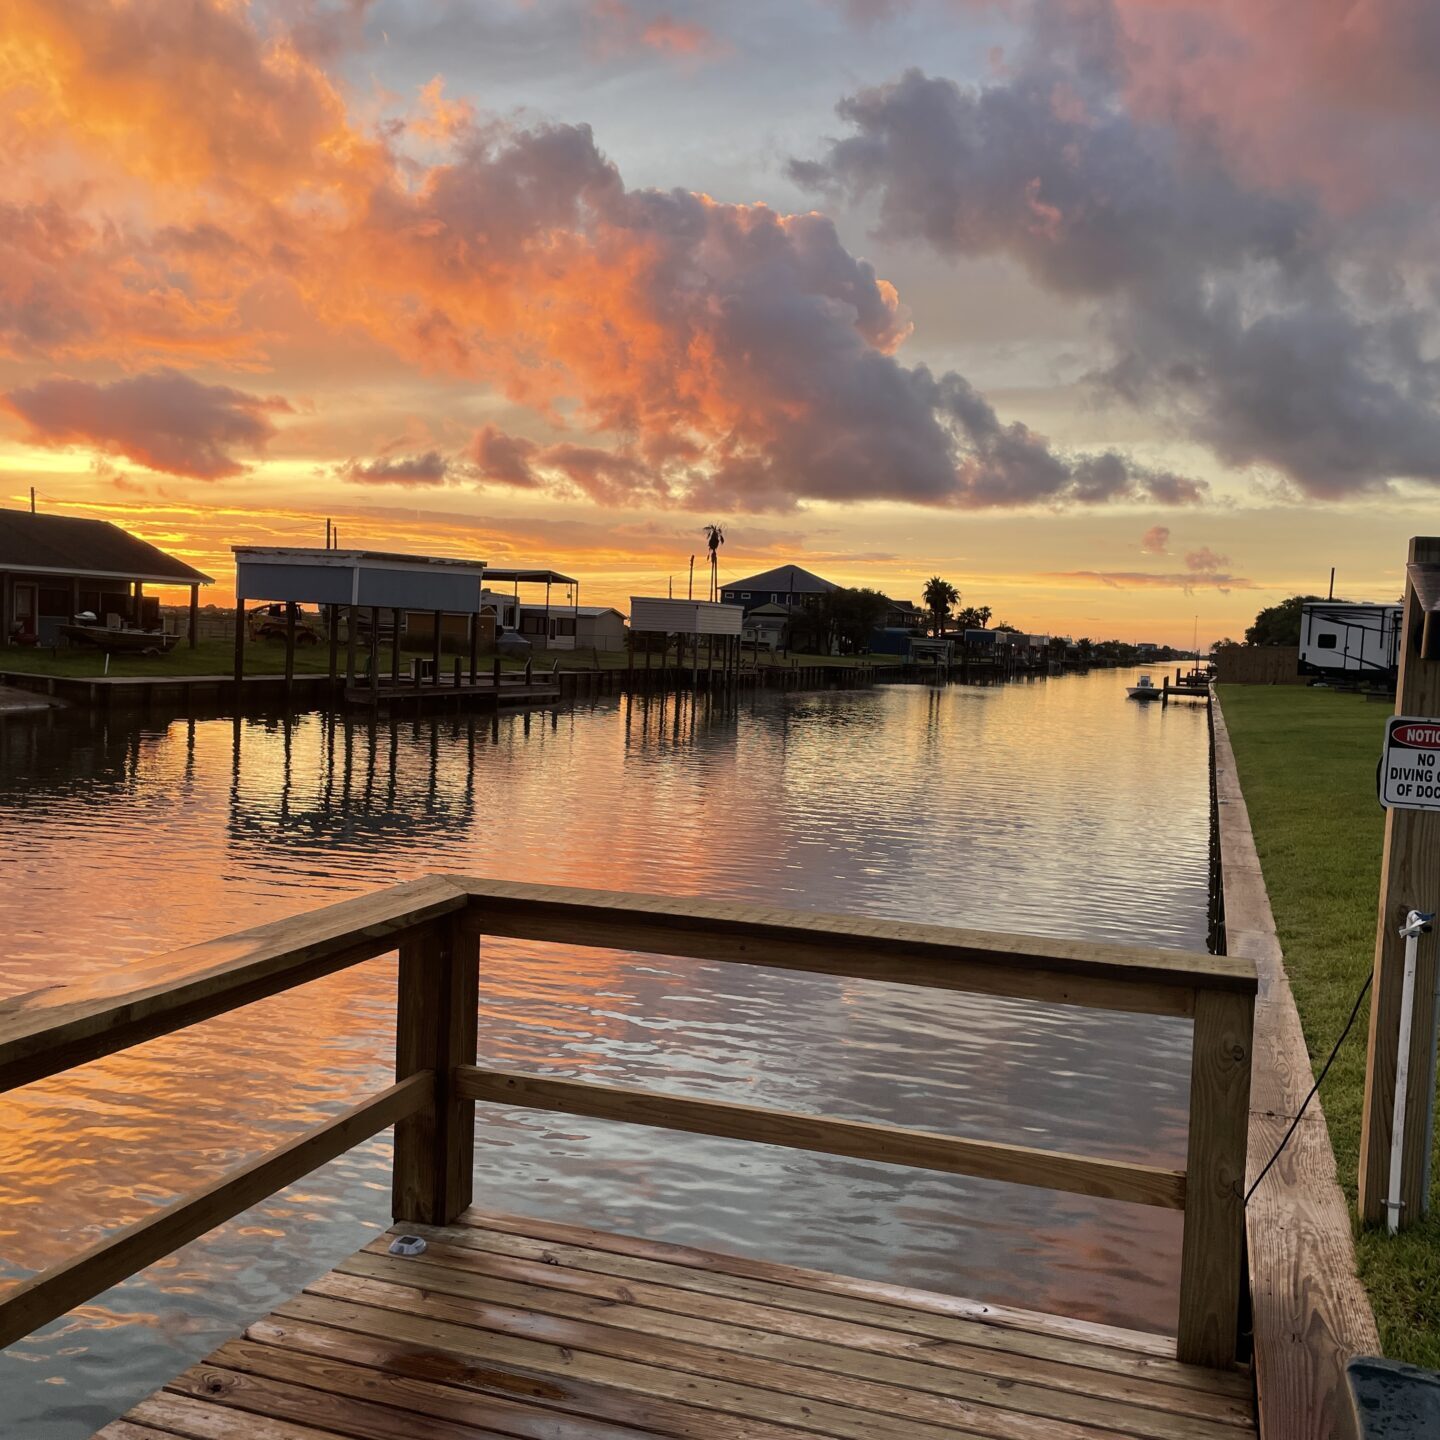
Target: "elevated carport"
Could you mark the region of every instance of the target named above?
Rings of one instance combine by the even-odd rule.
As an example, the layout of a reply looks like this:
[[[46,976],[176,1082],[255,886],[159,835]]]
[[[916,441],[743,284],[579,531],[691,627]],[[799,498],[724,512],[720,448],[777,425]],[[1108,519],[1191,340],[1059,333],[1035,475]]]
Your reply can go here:
[[[478,671],[478,626],[485,569],[485,562],[381,552],[295,547],[232,547],[236,558],[235,680],[243,680],[247,601],[286,604],[286,681],[293,679],[297,605],[329,606],[330,676],[338,679],[338,616],[343,609],[347,618],[346,681],[352,685],[356,678],[358,621],[362,611],[369,611],[371,676],[377,673],[380,611],[392,612],[391,675],[399,679],[400,615],[413,611],[428,612],[435,618],[432,683],[439,684],[443,616],[457,614],[469,616],[470,670],[472,684]]]
[[[515,601],[518,621],[520,608],[519,587],[523,585],[545,585],[544,627],[545,649],[565,647],[554,647],[551,633],[551,592],[554,585],[564,585],[571,588],[572,600],[568,607],[572,622],[578,621],[579,605],[579,580],[547,568],[506,568],[487,567],[485,575],[486,584],[508,584],[512,586],[512,595]]]

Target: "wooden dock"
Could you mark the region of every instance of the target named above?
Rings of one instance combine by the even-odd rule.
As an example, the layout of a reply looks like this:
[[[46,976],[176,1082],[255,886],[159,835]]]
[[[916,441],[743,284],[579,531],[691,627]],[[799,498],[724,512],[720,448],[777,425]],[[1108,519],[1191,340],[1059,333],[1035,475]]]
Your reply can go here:
[[[1348,1440],[1357,1430],[1345,1365],[1356,1355],[1379,1355],[1381,1346],[1369,1299],[1357,1275],[1350,1209],[1339,1183],[1320,1095],[1314,1097],[1281,1156],[1256,1189],[1247,1211],[1254,1366],[1262,1434],[1269,1440]],[[1288,979],[1222,709],[1218,699],[1212,710],[1215,735],[1215,771],[1227,951],[1254,961],[1260,984],[1256,1015],[1256,1051],[1267,1059],[1257,1074],[1251,1103],[1246,1186],[1254,1185],[1292,1124],[1312,1084],[1313,1069]]]
[[[934,1293],[552,1223],[470,1210],[453,1227],[403,1227],[426,1238],[426,1253],[414,1258],[388,1254],[392,1229],[101,1431],[97,1440],[227,1440],[232,1437],[476,1440],[496,1435],[548,1440],[639,1440],[659,1436],[744,1440],[919,1440],[975,1436],[1036,1440],[1241,1440],[1256,1433],[1246,1373],[1183,1366],[1162,1337],[963,1301]]]
[[[438,708],[491,710],[509,707],[535,707],[559,703],[563,695],[560,683],[547,677],[528,681],[522,676],[503,675],[498,683],[491,677],[478,677],[474,680],[441,675],[437,681],[392,683],[389,679],[378,685],[358,683],[345,686],[344,699],[348,706],[390,713]]]
[[[238,684],[230,675],[80,676],[54,676],[15,671],[0,671],[0,683],[107,712],[143,710],[153,707],[187,708],[204,705],[246,707],[286,704],[307,708],[324,704],[335,693],[335,684],[328,675],[308,673],[295,675],[288,688],[283,674],[249,674]]]
[[[422,1256],[392,1256],[381,1238],[101,1432],[109,1440],[263,1440],[578,1439],[657,1435],[754,1440],[838,1436],[851,1440],[1119,1440],[1230,1440],[1254,1433],[1249,1370],[1241,1363],[1245,1170],[1255,966],[1241,958],[777,910],[687,897],[656,897],[435,875],[88,979],[0,1000],[0,1091],[30,1083],[390,952],[398,952],[395,1084],[0,1294],[0,1346],[9,1345],[392,1125],[395,1132],[391,1218],[430,1242]],[[482,937],[622,950],[1189,1020],[1193,1024],[1188,1142],[1184,1169],[589,1081],[484,1068],[477,1063],[477,999]],[[950,1173],[1184,1211],[1175,1337],[1147,1335],[883,1284],[473,1210],[476,1104],[555,1112]]]

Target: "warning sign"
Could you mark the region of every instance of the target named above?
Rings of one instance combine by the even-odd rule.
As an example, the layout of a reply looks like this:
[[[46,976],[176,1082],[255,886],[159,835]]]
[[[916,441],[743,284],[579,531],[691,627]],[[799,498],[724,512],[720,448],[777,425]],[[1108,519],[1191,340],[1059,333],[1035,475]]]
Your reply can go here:
[[[1440,811],[1440,720],[1397,716],[1388,721],[1379,774],[1379,796],[1381,804],[1388,808]]]

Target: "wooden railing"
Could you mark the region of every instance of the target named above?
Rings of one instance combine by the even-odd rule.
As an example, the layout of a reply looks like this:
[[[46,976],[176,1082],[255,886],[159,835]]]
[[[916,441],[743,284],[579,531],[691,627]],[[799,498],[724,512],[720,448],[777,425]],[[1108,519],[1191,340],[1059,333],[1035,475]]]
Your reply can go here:
[[[1253,963],[1235,958],[774,910],[729,903],[432,877],[200,945],[99,980],[59,985],[0,1001],[0,1090],[29,1083],[394,950],[399,957],[395,1085],[0,1296],[0,1348],[31,1332],[391,1125],[395,1127],[393,1214],[401,1222],[445,1224],[472,1200],[475,1102],[529,1107],[1004,1181],[1184,1211],[1177,1349],[1184,1362],[1224,1366],[1235,1359],[1243,1273],[1243,1187],[1255,978]],[[604,947],[1095,1008],[1192,1018],[1194,1026],[1187,1163],[1184,1171],[1031,1147],[481,1067],[476,1063],[479,950],[482,935]]]

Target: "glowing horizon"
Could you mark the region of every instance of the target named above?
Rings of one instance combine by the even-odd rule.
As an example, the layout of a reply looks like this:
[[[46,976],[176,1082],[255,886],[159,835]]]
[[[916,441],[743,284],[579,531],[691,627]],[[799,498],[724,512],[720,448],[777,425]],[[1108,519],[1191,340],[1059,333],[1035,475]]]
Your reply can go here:
[[[0,34],[0,504],[111,518],[215,577],[205,601],[231,600],[234,544],[321,543],[330,517],[348,544],[547,566],[580,576],[584,599],[626,608],[630,594],[684,592],[706,521],[724,523],[723,580],[788,562],[915,601],[931,573],[1024,630],[1186,645],[1239,634],[1261,606],[1327,585],[1360,600],[1398,594],[1407,536],[1424,531],[1440,450],[1432,355],[1440,325],[1427,273],[1440,171],[1429,137],[1440,106],[1406,0],[1307,4],[1303,47],[1285,17],[1227,0],[1108,0],[757,4],[490,0],[438,14],[408,0],[14,1]]]

